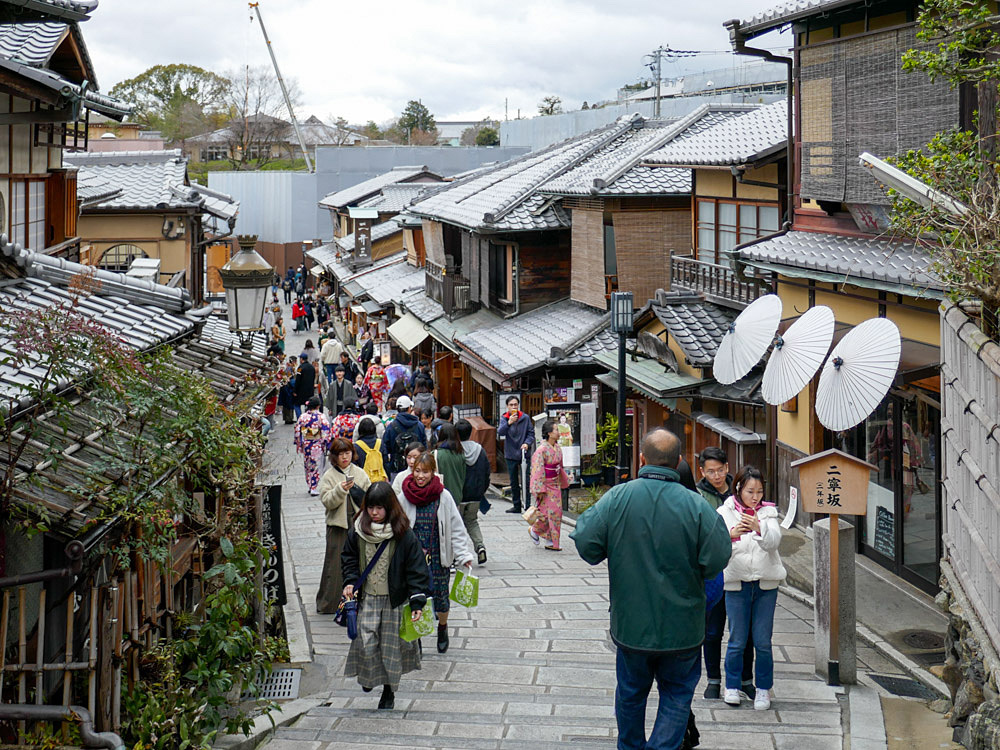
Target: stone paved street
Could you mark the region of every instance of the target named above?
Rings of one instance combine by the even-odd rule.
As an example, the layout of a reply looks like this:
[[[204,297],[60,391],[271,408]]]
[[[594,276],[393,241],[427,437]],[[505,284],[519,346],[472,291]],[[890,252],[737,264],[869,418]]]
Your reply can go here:
[[[274,470],[286,475],[283,510],[288,568],[295,575],[288,588],[300,590],[308,634],[297,634],[292,625],[293,653],[307,653],[307,636],[315,653],[303,676],[301,695],[325,696],[324,702],[289,727],[280,727],[265,747],[269,750],[322,750],[399,747],[480,749],[614,747],[614,648],[608,637],[607,566],[590,567],[578,557],[564,525],[564,552],[552,553],[532,545],[520,516],[502,513],[509,505],[499,501],[482,521],[490,562],[477,569],[481,579],[480,605],[471,611],[454,604],[451,615],[451,647],[446,655],[437,655],[432,638],[427,641],[422,670],[403,677],[393,712],[377,711],[379,689],[364,695],[355,681],[341,677],[348,646],[346,632],[315,610],[315,595],[324,555],[322,505],[307,493],[301,466],[291,446],[291,426],[278,425],[271,441]],[[700,698],[705,680],[699,685],[694,704],[704,748],[743,750],[832,750],[842,748],[841,703],[835,690],[813,677],[812,613],[809,608],[782,594],[775,620],[775,710],[757,713],[745,703],[740,709]],[[287,352],[298,353],[306,336],[289,334]],[[647,720],[652,722],[657,697],[653,688]]]

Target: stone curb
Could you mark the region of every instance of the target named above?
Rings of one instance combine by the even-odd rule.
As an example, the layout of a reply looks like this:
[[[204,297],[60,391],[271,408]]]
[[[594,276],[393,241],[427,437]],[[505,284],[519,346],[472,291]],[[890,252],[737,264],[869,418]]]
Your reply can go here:
[[[878,693],[872,688],[861,685],[852,685],[847,692],[849,706],[848,710],[850,734],[850,750],[887,750],[887,741],[883,711]]]
[[[213,750],[253,750],[262,744],[272,736],[277,728],[288,726],[311,710],[321,705],[327,700],[326,696],[319,697],[313,696],[308,698],[297,699],[279,706],[280,712],[276,711],[269,715],[264,715],[256,718],[248,736],[233,734],[223,735],[213,745]]]

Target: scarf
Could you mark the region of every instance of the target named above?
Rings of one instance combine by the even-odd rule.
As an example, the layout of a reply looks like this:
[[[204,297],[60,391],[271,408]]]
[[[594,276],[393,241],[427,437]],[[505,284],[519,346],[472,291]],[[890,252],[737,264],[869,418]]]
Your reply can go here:
[[[388,540],[393,538],[393,530],[390,524],[386,523],[378,523],[372,522],[370,525],[371,531],[370,535],[364,532],[361,525],[361,516],[355,519],[354,526],[355,530],[359,537],[368,543],[377,545],[383,541]]]
[[[753,516],[762,508],[767,507],[775,507],[774,503],[763,501],[755,508],[751,508],[743,504],[739,498],[733,495],[734,502],[737,512]]]
[[[444,490],[444,486],[438,476],[434,475],[429,483],[423,487],[417,485],[413,475],[412,474],[403,479],[402,488],[407,500],[417,507],[422,507],[427,505],[438,499]]]

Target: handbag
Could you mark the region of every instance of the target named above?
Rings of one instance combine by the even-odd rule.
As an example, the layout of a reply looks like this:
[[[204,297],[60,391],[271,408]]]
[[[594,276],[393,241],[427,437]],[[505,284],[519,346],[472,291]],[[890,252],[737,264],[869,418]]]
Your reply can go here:
[[[334,616],[334,621],[338,624],[347,628],[347,633],[350,640],[354,640],[357,635],[357,603],[356,596],[347,597],[342,595],[341,601]],[[380,545],[354,585],[355,592],[361,592],[365,580],[387,546],[389,540],[385,540]]]
[[[455,576],[449,598],[453,601],[468,608],[474,607],[478,604],[479,582],[479,578],[463,571],[464,570],[457,570]]]
[[[522,518],[528,523],[532,525],[539,519],[540,513],[537,506],[529,506],[522,514]]]
[[[425,636],[430,636],[436,631],[437,624],[430,597],[423,606],[421,619],[415,622],[412,619],[412,609],[409,603],[405,604],[402,610],[399,632],[400,638],[408,643]]]

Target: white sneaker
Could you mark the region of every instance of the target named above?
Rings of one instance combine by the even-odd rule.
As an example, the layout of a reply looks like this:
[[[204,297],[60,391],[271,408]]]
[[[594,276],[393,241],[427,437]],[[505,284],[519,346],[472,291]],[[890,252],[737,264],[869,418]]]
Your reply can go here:
[[[723,699],[726,704],[734,706],[739,706],[741,702],[741,694],[739,690],[726,688],[724,692]]]
[[[759,711],[768,710],[771,706],[771,702],[770,691],[768,690],[757,689],[756,695],[754,701],[754,709]]]

